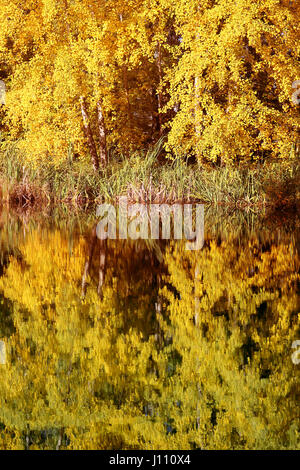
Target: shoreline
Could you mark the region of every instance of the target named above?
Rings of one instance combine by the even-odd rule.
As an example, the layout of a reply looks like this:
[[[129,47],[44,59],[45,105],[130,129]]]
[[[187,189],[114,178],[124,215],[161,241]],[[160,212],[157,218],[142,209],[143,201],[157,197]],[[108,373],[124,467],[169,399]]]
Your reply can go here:
[[[201,204],[219,207],[223,207],[228,209],[264,211],[270,209],[275,210],[294,209],[298,211],[300,207],[300,196],[276,194],[269,195],[263,190],[251,198],[251,194],[246,194],[246,196],[241,198],[232,196],[230,189],[218,191],[216,187],[216,192],[213,198],[187,196],[189,197],[176,197],[175,193],[176,189],[172,188],[169,194],[152,193],[149,195],[140,188],[133,188],[131,187],[119,194],[112,194],[109,198],[102,194],[94,195],[89,193],[94,191],[89,187],[79,193],[73,188],[69,188],[71,194],[65,197],[61,197],[57,192],[52,191],[41,184],[7,180],[0,173],[0,204],[10,208],[21,208],[25,209],[30,208],[38,211],[50,206],[66,206],[78,209],[85,210],[102,203],[118,204],[120,198],[125,196],[128,200],[128,204],[135,204],[137,203],[146,205],[157,204]],[[212,192],[214,188],[209,188]]]
[[[17,152],[0,152],[0,203],[15,207],[33,207],[37,209],[52,205],[65,205],[83,209],[95,204],[106,203],[117,203],[120,197],[126,196],[129,203],[155,204],[200,203],[243,210],[253,210],[299,208],[300,198],[300,162],[298,157],[285,161],[216,166],[197,163],[189,163],[189,158],[175,158],[171,160],[159,160],[156,152],[134,154],[129,158],[114,156],[108,165],[96,172],[91,169],[85,158],[66,161],[55,167],[49,163],[37,165],[29,163]]]

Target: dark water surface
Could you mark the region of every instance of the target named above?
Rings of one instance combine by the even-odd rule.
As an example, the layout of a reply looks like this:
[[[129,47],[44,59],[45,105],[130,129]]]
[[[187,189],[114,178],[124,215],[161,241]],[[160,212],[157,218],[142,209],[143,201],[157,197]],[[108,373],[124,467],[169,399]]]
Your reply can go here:
[[[95,214],[79,215],[65,211],[35,215],[2,212],[0,218],[0,363],[0,449],[299,449],[299,381],[300,355],[291,345],[300,338],[299,317],[300,224],[297,216],[281,214],[267,218],[249,213],[227,213],[205,208],[205,230],[204,247],[200,250],[186,251],[184,241],[150,240],[99,240],[95,233]]]

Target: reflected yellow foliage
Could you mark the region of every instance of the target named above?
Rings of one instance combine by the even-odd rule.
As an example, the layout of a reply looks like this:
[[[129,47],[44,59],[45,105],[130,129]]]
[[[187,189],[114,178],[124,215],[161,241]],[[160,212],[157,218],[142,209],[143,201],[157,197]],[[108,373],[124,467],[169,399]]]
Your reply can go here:
[[[299,330],[299,254],[292,239],[283,238],[277,242],[263,243],[254,236],[240,244],[232,235],[219,242],[209,238],[201,251],[186,251],[184,242],[172,242],[159,248],[163,261],[157,254],[158,248],[141,241],[134,242],[109,240],[104,244],[90,236],[76,235],[71,243],[64,231],[53,228],[48,230],[33,230],[19,241],[17,254],[11,255],[0,281],[0,287],[6,302],[10,302],[13,327],[5,337],[7,348],[7,363],[0,368],[0,448],[124,449],[258,449],[299,448],[299,418],[297,414],[299,395],[299,369],[291,362],[291,345]],[[105,271],[100,265],[105,258]],[[103,281],[99,294],[99,278]]]
[[[173,338],[170,352],[179,354],[180,362],[173,379],[176,384],[173,405],[180,394],[178,389],[185,390],[182,402],[194,405],[186,415],[179,410],[173,425],[176,429],[184,423],[187,432],[197,413],[197,425],[190,437],[199,447],[224,449],[237,448],[275,448],[293,447],[299,445],[299,419],[297,411],[299,372],[291,360],[291,345],[299,330],[299,293],[297,296],[297,282],[299,278],[299,256],[293,243],[284,243],[266,248],[265,252],[254,239],[248,245],[238,248],[230,238],[219,245],[213,240],[199,253],[186,252],[183,246],[177,245],[166,254],[170,276],[169,282],[176,290],[176,294],[164,287],[164,293],[169,302],[169,313],[172,327],[163,324],[167,334]]]

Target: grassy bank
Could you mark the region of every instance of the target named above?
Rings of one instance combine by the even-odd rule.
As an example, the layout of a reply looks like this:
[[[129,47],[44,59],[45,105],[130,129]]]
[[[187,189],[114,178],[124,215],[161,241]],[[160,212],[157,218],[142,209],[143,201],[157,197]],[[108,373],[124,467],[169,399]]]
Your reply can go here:
[[[276,208],[297,206],[300,196],[300,171],[299,158],[291,158],[289,162],[284,162],[218,167],[206,166],[190,163],[188,159],[163,160],[159,158],[160,147],[144,153],[135,154],[130,157],[111,157],[108,166],[95,174],[88,161],[70,159],[57,167],[44,163],[37,167],[27,164],[13,145],[0,150],[0,182],[2,203],[20,206],[36,205],[41,206],[52,204],[66,203],[78,206],[86,206],[92,203],[116,201],[120,196],[127,196],[131,202],[154,203],[172,203],[178,201],[196,201],[242,208],[271,206]]]

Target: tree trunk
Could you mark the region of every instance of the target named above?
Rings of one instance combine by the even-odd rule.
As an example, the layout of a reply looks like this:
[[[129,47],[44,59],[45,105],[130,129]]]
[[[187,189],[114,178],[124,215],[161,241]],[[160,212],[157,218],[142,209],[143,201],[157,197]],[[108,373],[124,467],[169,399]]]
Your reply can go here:
[[[98,120],[99,140],[99,148],[100,158],[102,165],[102,166],[106,166],[107,162],[107,153],[106,136],[106,132],[105,123],[103,115],[101,103],[99,101],[97,104],[98,116]]]
[[[198,76],[195,76],[194,83],[195,102],[194,111],[194,124],[195,128],[196,144],[196,153],[198,158],[200,155],[199,148],[199,144],[201,133],[201,125],[199,121],[199,105],[200,97],[199,84],[199,80]]]
[[[160,89],[157,96],[158,100],[158,115],[159,133],[160,138],[162,134],[162,116],[161,112],[162,106],[162,93]],[[161,45],[162,44],[158,43],[157,48],[157,63],[159,78],[159,88],[162,84],[162,73],[161,54]]]
[[[81,97],[80,100],[81,106],[81,110],[83,121],[84,127],[88,142],[90,152],[92,160],[92,164],[95,172],[99,170],[99,160],[95,143],[89,121],[86,104],[84,97]]]

